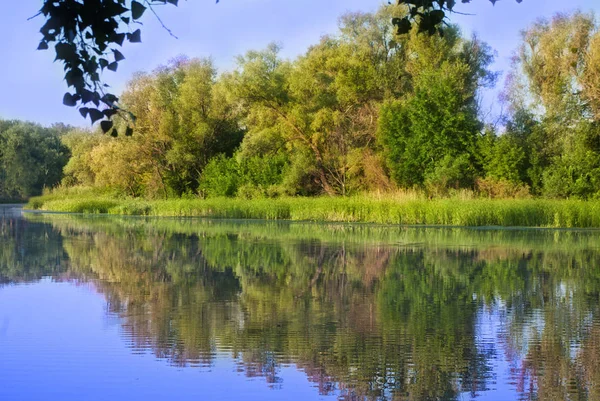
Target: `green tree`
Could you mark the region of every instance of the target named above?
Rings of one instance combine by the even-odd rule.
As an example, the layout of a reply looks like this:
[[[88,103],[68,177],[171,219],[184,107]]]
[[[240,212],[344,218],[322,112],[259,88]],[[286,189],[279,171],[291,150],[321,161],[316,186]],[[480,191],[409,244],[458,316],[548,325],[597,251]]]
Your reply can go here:
[[[31,196],[40,195],[45,188],[51,188],[58,184],[63,176],[62,170],[69,157],[68,149],[62,145],[59,136],[60,131],[53,128],[45,128],[35,124],[14,121],[0,123],[0,198],[17,199],[25,199]]]
[[[123,103],[137,116],[135,134],[130,140],[119,138],[122,144],[136,148],[131,154],[138,153],[132,160],[137,166],[139,184],[146,195],[154,197],[179,196],[183,194],[196,192],[203,170],[211,158],[221,153],[231,156],[241,141],[244,132],[238,124],[235,112],[226,97],[226,92],[216,84],[216,71],[210,60],[189,60],[185,58],[179,58],[172,61],[169,65],[161,67],[151,74],[140,74],[130,82],[123,96]]]
[[[597,175],[598,166],[596,162],[600,157],[598,146],[598,125],[595,81],[598,67],[595,45],[598,40],[598,28],[593,15],[577,12],[569,15],[565,14],[557,15],[550,21],[542,20],[534,24],[523,33],[523,40],[507,83],[507,97],[512,108],[514,125],[519,126],[521,116],[527,114],[539,122],[534,129],[527,129],[531,136],[528,145],[522,149],[531,157],[529,179],[535,192],[554,197],[572,197],[587,198],[593,196],[599,191]]]
[[[489,47],[475,38],[469,41],[460,38],[457,28],[447,32],[444,37],[419,35],[412,31],[408,44],[406,68],[412,88],[400,99],[391,101],[384,105],[379,120],[379,136],[392,177],[400,186],[409,187],[423,184],[426,176],[433,173],[445,159],[466,156],[472,169],[477,163],[477,141],[482,125],[479,120],[476,99],[477,92],[480,87],[493,81],[493,76],[486,70],[492,59]]]
[[[290,155],[290,179],[295,171],[304,171],[303,175],[295,176],[290,185],[297,188],[301,182],[311,181],[317,184],[316,191],[328,194],[348,194],[363,188],[366,175],[382,175],[382,169],[376,158],[371,157],[376,146],[376,124],[380,104],[385,99],[404,91],[402,46],[395,38],[388,22],[392,15],[399,11],[393,7],[384,7],[376,14],[353,13],[341,18],[339,35],[325,37],[304,55],[292,62],[279,59],[277,46],[273,45],[262,52],[250,52],[239,60],[239,67],[229,78],[233,93],[247,109],[246,122],[248,132],[242,145],[242,156],[248,155],[255,143],[264,143],[263,136],[275,140],[271,152],[278,152],[283,146]],[[299,192],[292,188],[289,192]]]

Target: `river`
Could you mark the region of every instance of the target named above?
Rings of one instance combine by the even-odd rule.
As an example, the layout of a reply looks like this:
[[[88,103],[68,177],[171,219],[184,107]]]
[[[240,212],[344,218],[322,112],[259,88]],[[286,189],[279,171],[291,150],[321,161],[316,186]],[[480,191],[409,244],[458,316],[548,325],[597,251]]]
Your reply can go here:
[[[0,400],[262,400],[600,400],[600,231],[448,228],[162,218],[116,217],[23,213],[18,206],[0,206]]]

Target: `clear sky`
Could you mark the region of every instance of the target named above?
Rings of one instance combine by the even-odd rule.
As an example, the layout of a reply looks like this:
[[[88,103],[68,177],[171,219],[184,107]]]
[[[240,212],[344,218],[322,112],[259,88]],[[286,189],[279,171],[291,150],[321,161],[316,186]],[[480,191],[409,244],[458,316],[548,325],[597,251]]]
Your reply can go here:
[[[180,39],[175,39],[168,35],[148,12],[144,17],[143,44],[127,45],[124,52],[127,59],[121,63],[117,73],[107,72],[105,78],[118,94],[134,71],[151,70],[181,53],[193,57],[212,56],[218,67],[223,70],[232,68],[236,56],[250,49],[261,49],[273,40],[283,45],[283,56],[293,57],[305,51],[309,45],[316,43],[322,35],[335,32],[338,17],[346,11],[372,11],[382,4],[381,0],[221,0],[218,5],[212,0],[182,0],[179,7],[168,6],[160,7],[162,19]],[[53,51],[35,51],[40,39],[39,29],[43,23],[42,17],[27,21],[41,7],[41,0],[17,0],[4,3],[4,19],[0,25],[0,52],[3,60],[0,64],[0,118],[23,119],[48,124],[59,121],[76,125],[85,125],[77,110],[62,105],[62,97],[66,89],[61,66],[53,63]],[[494,7],[486,0],[473,0],[472,4],[458,6],[459,11],[476,14],[472,16],[454,15],[453,21],[460,23],[466,33],[476,32],[497,51],[498,55],[494,70],[508,70],[510,56],[518,44],[520,31],[540,17],[548,17],[557,12],[579,9],[586,11],[593,10],[600,15],[600,0],[525,0],[520,5],[514,0],[499,0]],[[495,91],[486,97],[490,105],[495,98]]]

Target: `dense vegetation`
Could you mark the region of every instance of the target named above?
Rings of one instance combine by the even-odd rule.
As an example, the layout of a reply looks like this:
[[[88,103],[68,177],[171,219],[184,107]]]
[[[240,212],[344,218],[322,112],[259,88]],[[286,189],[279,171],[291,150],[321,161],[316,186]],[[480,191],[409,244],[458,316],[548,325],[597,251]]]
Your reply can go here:
[[[600,190],[600,96],[600,62],[597,27],[592,15],[577,13],[536,23],[523,34],[523,41],[508,77],[503,97],[509,111],[503,125],[485,124],[478,101],[481,90],[495,85],[497,75],[489,70],[494,51],[476,37],[464,38],[456,27],[449,27],[443,36],[418,34],[416,28],[406,35],[396,35],[389,19],[404,15],[403,7],[385,6],[376,14],[353,13],[342,16],[338,34],[325,37],[296,60],[281,59],[277,45],[239,57],[237,69],[219,75],[210,60],[178,58],[152,72],[135,75],[120,99],[137,118],[134,135],[114,137],[82,132],[70,133],[62,139],[73,155],[65,169],[64,185],[106,189],[117,195],[158,199],[186,196],[255,198],[304,195],[350,195],[367,192],[386,192],[401,188],[417,188],[431,197],[467,191],[488,197],[596,198]]]
[[[136,116],[135,131],[129,132],[127,120],[115,128],[130,135],[112,136],[80,129],[56,136],[39,127],[19,124],[0,130],[5,142],[0,157],[0,197],[29,197],[62,181],[57,191],[31,203],[32,207],[62,211],[160,215],[188,215],[401,223],[597,227],[600,187],[600,34],[593,15],[579,12],[536,23],[524,32],[501,98],[507,113],[499,124],[484,120],[479,102],[481,91],[497,84],[498,74],[490,70],[494,51],[475,36],[467,39],[456,26],[447,27],[443,36],[420,34],[417,27],[399,36],[389,20],[407,15],[404,6],[384,6],[375,14],[351,13],[341,17],[338,34],[327,36],[293,61],[281,58],[277,44],[239,57],[236,69],[219,74],[210,59],[177,58],[151,72],[136,74],[121,96],[121,103]],[[540,197],[548,200],[509,202],[479,200],[483,198],[510,199]],[[18,129],[28,134],[19,136],[21,141],[37,138],[22,146],[8,140]],[[345,197],[335,200],[288,198],[324,195]],[[251,203],[225,198],[270,199]],[[450,197],[461,202],[427,200]],[[553,199],[572,199],[560,204]]]
[[[148,201],[100,196],[66,197],[62,194],[58,196],[49,196],[31,199],[28,208],[69,213],[160,216],[164,217],[185,216],[221,218],[337,222],[358,222],[388,224],[419,225],[486,226],[514,226],[572,228],[600,228],[600,201],[563,200],[541,200],[439,199],[429,200],[422,197],[390,197],[378,198],[365,196],[332,198],[328,197],[261,199],[251,200],[226,198],[196,199],[177,199]]]
[[[59,184],[63,177],[63,169],[69,159],[69,149],[61,142],[60,135],[70,129],[61,125],[56,125],[50,128],[45,128],[35,124],[16,121],[6,121],[0,120],[0,201],[13,201],[24,200],[31,196],[40,195],[44,188],[51,188]]]

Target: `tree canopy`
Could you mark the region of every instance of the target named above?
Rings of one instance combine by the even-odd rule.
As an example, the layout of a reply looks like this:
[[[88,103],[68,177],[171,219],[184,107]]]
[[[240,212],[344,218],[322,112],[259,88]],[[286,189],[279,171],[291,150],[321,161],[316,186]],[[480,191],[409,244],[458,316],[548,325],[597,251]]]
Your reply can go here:
[[[40,195],[45,188],[51,188],[59,184],[63,177],[63,168],[71,155],[68,149],[61,141],[60,136],[71,128],[59,125],[48,128],[42,127],[36,124],[17,121],[6,121],[0,120],[0,200],[22,200],[35,195]]]

